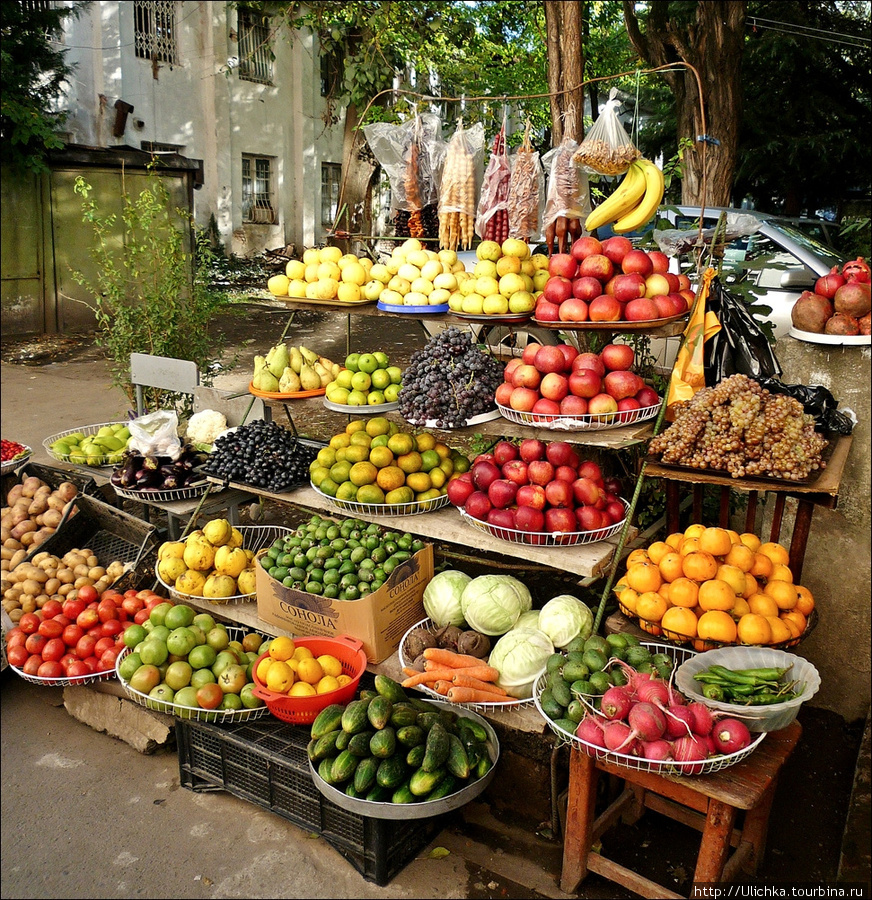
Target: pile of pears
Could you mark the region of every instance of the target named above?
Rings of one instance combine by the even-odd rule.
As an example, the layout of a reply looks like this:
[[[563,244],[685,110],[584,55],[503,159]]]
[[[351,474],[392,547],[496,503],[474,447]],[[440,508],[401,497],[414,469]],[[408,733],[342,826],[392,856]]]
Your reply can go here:
[[[265,356],[255,355],[252,387],[263,392],[288,394],[323,389],[333,381],[341,370],[342,366],[304,346],[290,346],[282,341],[271,348]]]

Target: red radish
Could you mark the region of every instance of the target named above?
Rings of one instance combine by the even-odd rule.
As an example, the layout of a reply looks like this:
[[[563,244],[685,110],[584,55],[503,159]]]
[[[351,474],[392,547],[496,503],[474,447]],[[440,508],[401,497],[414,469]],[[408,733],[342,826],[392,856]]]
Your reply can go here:
[[[642,746],[642,754],[645,759],[657,761],[663,761],[672,759],[672,746],[669,741],[662,739],[648,742],[641,742]]]
[[[695,734],[700,735],[706,735],[710,734],[714,725],[714,718],[710,709],[702,703],[696,702],[688,704],[688,708],[693,715],[694,721],[692,728]]]
[[[631,698],[628,692],[622,687],[615,686],[608,689],[603,695],[601,699],[600,707],[602,714],[606,719],[613,720],[624,720],[628,716],[631,706]]]
[[[669,703],[669,691],[665,682],[657,680],[640,681],[637,690],[637,696],[640,701],[649,702],[661,708]]]
[[[751,742],[751,735],[746,725],[738,719],[732,718],[726,718],[717,722],[712,731],[711,735],[716,751],[726,754],[737,752],[748,746]]]
[[[704,744],[697,737],[685,736],[676,740],[672,745],[673,758],[676,762],[691,763],[699,761],[699,765],[685,766],[681,767],[682,774],[700,774],[704,767],[703,762],[708,756],[708,751]]]
[[[609,750],[623,753],[629,755],[638,756],[641,751],[640,741],[636,740],[630,728],[626,723],[615,720],[602,727],[605,746]]]
[[[711,733],[707,735],[694,735],[703,745],[706,748],[709,755],[715,755],[719,752],[716,749]]]
[[[581,740],[598,747],[605,747],[605,743],[603,733],[603,729],[593,716],[589,715],[580,721],[576,731],[576,736]]]
[[[693,727],[695,720],[693,713],[686,705],[673,705],[668,708],[669,716],[666,723],[666,730],[663,736],[670,740],[673,740],[693,733]]]
[[[658,707],[651,703],[645,701],[636,703],[630,711],[628,717],[628,724],[632,730],[628,734],[623,745],[616,748],[619,752],[623,750],[624,745],[629,745],[637,738],[643,742],[659,740],[663,736],[666,725],[666,718],[663,713]]]

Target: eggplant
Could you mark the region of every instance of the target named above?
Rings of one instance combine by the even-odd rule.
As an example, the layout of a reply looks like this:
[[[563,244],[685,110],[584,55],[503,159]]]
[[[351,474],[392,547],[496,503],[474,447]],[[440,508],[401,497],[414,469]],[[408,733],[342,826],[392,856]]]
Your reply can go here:
[[[122,487],[130,487],[135,485],[136,481],[136,476],[139,466],[136,456],[130,455],[120,468],[119,482]]]
[[[163,490],[173,490],[182,486],[179,482],[179,478],[177,474],[173,473],[165,476],[161,488]]]
[[[120,468],[116,468],[112,473],[110,477],[110,481],[113,486],[117,486],[122,487],[122,471]]]
[[[155,489],[159,483],[160,477],[155,469],[149,469],[144,466],[136,472],[135,489],[140,490],[149,487]]]
[[[143,458],[142,465],[143,469],[154,471],[158,469],[160,465],[159,458],[149,454]]]

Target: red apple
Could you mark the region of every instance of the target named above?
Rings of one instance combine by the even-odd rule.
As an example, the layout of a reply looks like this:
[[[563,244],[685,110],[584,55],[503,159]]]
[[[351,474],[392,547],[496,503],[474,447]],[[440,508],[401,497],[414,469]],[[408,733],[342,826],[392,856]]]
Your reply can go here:
[[[556,467],[561,465],[577,467],[580,461],[577,452],[572,444],[566,441],[554,441],[546,444],[546,459]]]
[[[645,384],[636,394],[635,398],[640,404],[640,408],[649,408],[653,406],[659,405],[661,401],[659,396],[653,388]]]
[[[545,510],[545,520],[544,531],[552,533],[573,533],[578,531],[578,525],[576,517],[575,510],[567,507],[556,507]]]
[[[614,296],[615,288],[616,281],[618,276],[614,276],[606,282],[602,289],[602,293],[606,294],[610,296]]]
[[[573,495],[577,505],[594,505],[600,501],[603,492],[601,488],[594,479],[582,476],[577,478],[572,484]]]
[[[498,478],[491,482],[487,489],[487,495],[493,507],[504,509],[512,505],[515,501],[515,497],[518,487],[516,483],[504,478]]]
[[[615,235],[603,242],[602,247],[602,251],[605,256],[616,265],[620,265],[626,255],[632,248],[632,244],[630,240],[624,237]]]
[[[608,513],[611,519],[613,524],[623,521],[626,515],[626,510],[623,504],[618,500],[614,500],[606,504],[606,508],[602,512]]]
[[[576,519],[577,523],[581,530],[586,532],[595,531],[603,527],[603,518],[601,512],[592,506],[583,506],[575,510]]]
[[[569,393],[568,379],[566,376],[557,372],[549,372],[543,377],[539,387],[540,393],[543,398],[559,403]]]
[[[669,263],[669,259],[663,251],[656,250],[654,251],[649,251],[648,254],[652,264],[653,272],[660,273],[665,273],[668,271]]]
[[[494,508],[488,511],[485,521],[496,528],[515,530],[516,526],[516,518],[514,509],[504,508]]]
[[[606,369],[613,371],[622,370],[629,370],[633,364],[635,357],[635,353],[633,347],[627,344],[616,344],[612,343],[605,346],[600,352],[600,357]]]
[[[568,381],[568,386],[571,394],[583,399],[588,400],[602,391],[602,377],[598,373],[591,369],[582,369],[570,374]]]
[[[576,467],[569,465],[559,465],[555,467],[555,481],[564,481],[571,484],[577,479],[577,471]]]
[[[535,438],[527,438],[522,440],[519,446],[519,451],[521,459],[529,464],[531,462],[545,459],[546,445],[542,440]]]
[[[662,294],[658,294],[651,298],[652,302],[654,303],[658,313],[658,318],[668,318],[676,314],[676,304],[669,295]],[[683,298],[679,298],[684,305]]]
[[[679,273],[677,276],[679,284],[678,289],[679,291],[683,290],[687,290],[691,288],[691,283],[690,279],[687,275],[683,273]]]
[[[620,479],[614,476],[612,476],[603,479],[603,486],[605,491],[617,498],[622,493],[623,487]]]
[[[656,306],[650,298],[644,297],[628,302],[624,310],[624,316],[627,321],[650,321],[658,318],[658,311]]]
[[[500,470],[493,462],[485,461],[474,462],[471,468],[473,483],[477,490],[487,491],[491,483],[500,478],[501,474]]]
[[[554,479],[554,466],[546,459],[534,459],[528,463],[528,473],[531,483],[544,486]]]
[[[471,472],[468,471],[448,481],[446,488],[446,493],[453,506],[460,507],[464,506],[467,499],[475,490]]]
[[[495,392],[495,399],[498,404],[505,407],[509,407],[511,394],[515,386],[508,382],[504,382],[498,386]]]
[[[511,409],[521,412],[529,412],[533,407],[539,398],[538,390],[531,389],[526,387],[514,387],[509,399],[509,405]]]
[[[589,399],[588,408],[589,414],[593,415],[604,416],[617,412],[617,402],[614,397],[607,393],[601,393]]]
[[[516,445],[510,441],[504,440],[500,440],[494,446],[492,451],[494,459],[494,463],[501,468],[510,461],[518,459],[519,455],[518,449]]]
[[[598,279],[591,276],[584,276],[574,279],[572,283],[573,289],[573,296],[584,301],[588,302],[603,292],[602,285]]]
[[[633,273],[639,273],[643,278],[647,278],[653,271],[653,264],[647,252],[639,249],[631,249],[625,255],[621,263],[621,267],[624,273],[628,274]]]
[[[535,356],[542,345],[536,342],[530,342],[523,348],[521,359],[524,364],[530,365],[534,365]]]
[[[522,364],[513,371],[512,382],[513,387],[521,387],[536,390],[540,384],[541,378],[541,372],[535,365]]]
[[[640,409],[641,405],[634,395],[633,397],[625,397],[618,400],[618,408],[619,412],[624,414],[618,417],[620,422],[627,423],[634,421],[635,417],[633,411]]]
[[[610,284],[612,290],[605,292],[612,295],[620,302],[626,302],[644,296],[646,287],[645,279],[637,273],[617,275]]]
[[[664,274],[650,274],[645,279],[645,290],[644,295],[647,297],[652,297],[659,294],[667,294],[670,290],[670,286],[669,281]]]
[[[603,294],[591,301],[589,305],[588,312],[590,321],[619,321],[621,318],[621,306],[614,296]]]
[[[547,282],[543,290],[542,296],[546,300],[553,303],[558,306],[573,295],[572,280],[559,276],[551,276]]]
[[[596,482],[600,486],[604,486],[604,480],[602,472],[598,464],[591,460],[584,460],[579,467],[579,476],[589,478]]]
[[[512,374],[516,368],[525,362],[522,357],[514,357],[505,365],[503,376],[505,381],[510,382],[512,377]]]
[[[605,366],[599,354],[591,352],[582,352],[574,359],[572,367],[573,371],[580,371],[584,369],[589,369],[602,376],[605,374]]]
[[[686,299],[688,309],[692,309],[696,299],[696,294],[694,290],[688,289],[683,289],[678,292],[682,296]]]
[[[558,253],[552,255],[549,260],[548,271],[551,276],[558,276],[567,279],[571,279],[575,277],[578,270],[578,261],[570,254]]]
[[[565,301],[560,305],[558,315],[559,321],[570,322],[583,322],[588,320],[589,316],[589,305],[585,300],[575,297],[571,297]]]
[[[573,393],[569,393],[560,403],[560,414],[567,416],[577,417],[586,415],[588,407],[586,399]]]
[[[534,358],[534,366],[541,374],[552,373],[562,373],[566,368],[565,358],[562,350],[558,347],[554,345],[543,345],[537,352]]]
[[[559,321],[559,305],[549,301],[540,295],[537,300],[534,312],[534,318],[542,322],[555,322]]]
[[[570,249],[570,253],[576,261],[580,262],[589,256],[602,253],[602,244],[598,239],[589,235],[578,238],[572,245]]]
[[[502,468],[502,476],[520,486],[525,485],[529,482],[527,463],[520,458],[516,458],[505,463]]]
[[[590,276],[597,279],[603,283],[607,282],[614,274],[614,265],[608,257],[602,254],[594,254],[585,258],[578,266],[578,276]]]
[[[670,287],[669,293],[678,292],[681,288],[680,277],[676,274],[668,271],[662,273],[669,283]]]
[[[492,452],[483,452],[478,454],[473,458],[472,463],[474,464],[480,462],[487,462],[494,463],[494,458]]]
[[[566,366],[564,371],[569,371],[574,360],[579,354],[579,350],[574,347],[572,344],[562,343],[557,345],[563,354]]]
[[[574,507],[574,502],[573,491],[571,482],[564,480],[555,479],[544,486],[545,494],[547,503],[553,508],[570,508]]]
[[[544,514],[540,508],[535,508],[528,505],[519,505],[515,511],[515,526],[517,530],[528,532],[542,532],[544,529]]]
[[[464,505],[464,511],[475,519],[485,520],[488,512],[493,507],[485,491],[475,490],[467,499]]]
[[[526,506],[541,510],[545,508],[546,502],[544,487],[538,484],[526,484],[519,487],[516,496],[517,507]]]
[[[689,307],[687,299],[680,292],[670,292],[667,296],[672,303],[674,315],[682,315],[688,311]]]
[[[546,397],[540,397],[534,405],[531,411],[533,413],[548,417],[556,415],[559,415],[559,403]],[[548,419],[534,419],[534,421],[548,421]]]

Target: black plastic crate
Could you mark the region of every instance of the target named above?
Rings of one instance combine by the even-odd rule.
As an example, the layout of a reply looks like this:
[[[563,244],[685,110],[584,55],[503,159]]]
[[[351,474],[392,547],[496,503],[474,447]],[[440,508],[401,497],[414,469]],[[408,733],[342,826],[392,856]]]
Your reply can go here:
[[[385,885],[429,844],[444,827],[445,815],[425,819],[385,820],[359,815],[341,808],[324,797],[313,783],[306,753],[310,735],[310,727],[288,724],[270,716],[253,720],[219,725],[177,718],[175,727],[182,787],[198,792],[224,790],[280,815],[307,831],[317,833],[349,861],[366,880]]]
[[[2,486],[4,503],[9,491],[14,485],[22,483],[28,477],[35,476],[54,490],[66,481],[75,485],[80,495],[85,494],[103,499],[102,491],[93,477],[77,472],[32,462],[28,462],[22,467],[13,472],[3,476]]]

